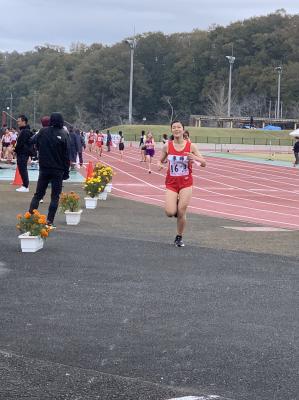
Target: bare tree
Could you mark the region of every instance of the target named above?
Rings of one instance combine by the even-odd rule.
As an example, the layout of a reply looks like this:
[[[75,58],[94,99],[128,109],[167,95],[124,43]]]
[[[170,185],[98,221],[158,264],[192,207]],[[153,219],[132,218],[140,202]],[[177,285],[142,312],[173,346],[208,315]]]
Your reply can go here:
[[[171,102],[171,97],[169,96],[163,96],[162,99],[164,101],[168,104],[171,110],[170,116],[168,112],[169,119],[170,124],[173,121],[174,117],[174,108]]]
[[[212,90],[210,94],[208,96],[208,101],[207,105],[206,110],[209,115],[218,116],[223,116],[223,117],[227,115],[228,99],[225,93],[225,87],[223,84],[218,90],[216,89]]]

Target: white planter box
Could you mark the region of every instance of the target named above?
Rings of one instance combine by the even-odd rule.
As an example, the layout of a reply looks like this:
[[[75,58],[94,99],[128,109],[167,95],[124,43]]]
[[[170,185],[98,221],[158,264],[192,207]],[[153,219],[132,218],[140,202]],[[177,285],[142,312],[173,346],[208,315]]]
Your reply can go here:
[[[67,210],[66,212],[65,210],[66,220],[67,225],[78,225],[80,221],[82,210],[76,211],[78,212],[72,212]]]
[[[95,209],[97,205],[97,202],[98,198],[96,197],[92,198],[90,197],[86,197],[84,198],[85,202],[86,209]]]
[[[106,200],[107,198],[107,193],[104,189],[104,191],[98,194],[98,199],[101,200]]]
[[[44,242],[44,241],[41,237],[37,236],[29,236],[25,234],[23,234],[18,236],[20,240],[22,253],[23,252],[35,252],[43,248]]]
[[[112,183],[108,183],[105,188],[105,190],[109,193],[111,193],[112,189]]]

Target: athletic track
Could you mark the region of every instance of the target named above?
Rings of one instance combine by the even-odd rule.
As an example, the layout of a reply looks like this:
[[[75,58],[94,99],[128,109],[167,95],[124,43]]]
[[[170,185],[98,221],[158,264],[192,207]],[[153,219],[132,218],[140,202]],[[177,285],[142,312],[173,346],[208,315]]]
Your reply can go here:
[[[249,222],[258,225],[277,227],[295,230],[299,229],[299,173],[297,169],[256,164],[243,161],[210,157],[205,157],[207,161],[206,169],[194,165],[193,170],[194,183],[192,200],[188,209],[190,212],[205,215]],[[84,163],[100,161],[112,167],[116,173],[113,179],[113,194],[120,197],[163,207],[165,189],[164,185],[166,170],[158,171],[156,164],[161,150],[156,151],[152,166],[152,174],[147,173],[146,163],[140,162],[140,150],[134,147],[126,147],[122,161],[117,149],[113,148],[110,153],[104,151],[101,159],[94,153],[84,152]],[[84,175],[85,170],[81,170]]]

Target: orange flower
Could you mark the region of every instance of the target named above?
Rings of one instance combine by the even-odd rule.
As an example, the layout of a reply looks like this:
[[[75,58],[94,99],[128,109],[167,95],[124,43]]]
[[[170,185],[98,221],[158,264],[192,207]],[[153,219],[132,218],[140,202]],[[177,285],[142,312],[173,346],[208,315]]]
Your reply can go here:
[[[40,216],[40,214],[38,210],[34,209],[33,212],[34,215],[39,216]]]
[[[24,215],[24,216],[26,219],[30,219],[30,218],[32,214],[30,212],[26,212]]]
[[[46,229],[42,229],[40,233],[41,237],[44,238],[48,237],[49,234],[47,230]]]
[[[18,214],[17,217],[17,219],[20,219],[24,216],[22,214]]]
[[[38,223],[41,224],[46,224],[46,220],[45,216],[40,216],[39,220],[38,218]]]

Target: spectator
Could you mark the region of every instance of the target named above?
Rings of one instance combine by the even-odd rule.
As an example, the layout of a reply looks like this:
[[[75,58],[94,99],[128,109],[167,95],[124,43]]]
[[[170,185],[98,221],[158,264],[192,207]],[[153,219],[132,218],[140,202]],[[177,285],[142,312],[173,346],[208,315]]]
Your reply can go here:
[[[140,138],[139,146],[141,154],[141,158],[140,162],[146,162],[146,158],[145,151],[146,150],[145,141],[146,137],[145,136],[145,132],[146,131],[142,130]]]
[[[10,158],[12,154],[12,135],[8,128],[6,130],[1,140],[2,144],[2,150],[3,160],[8,161],[10,161]]]
[[[75,131],[76,139],[77,153],[79,158],[79,162],[80,166],[83,166],[83,149],[85,145],[85,142],[83,137],[82,137],[79,129],[76,129]]]
[[[167,134],[163,134],[162,137],[162,142],[164,146],[168,141],[168,135]]]
[[[39,154],[39,164],[40,168],[36,191],[33,197],[30,205],[29,212],[32,213],[34,209],[37,209],[40,201],[44,196],[49,183],[51,183],[51,201],[49,206],[47,219],[48,225],[54,228],[53,224],[59,201],[59,197],[61,193],[63,180],[67,180],[69,177],[69,167],[70,163],[69,154],[69,148],[70,146],[68,133],[63,129],[64,121],[62,115],[59,113],[52,113],[50,117],[49,126],[41,129],[37,135],[36,143]]]
[[[73,127],[71,126],[69,129],[70,148],[70,161],[71,169],[74,170],[77,162],[77,156],[79,152],[79,146],[78,139]]]
[[[122,159],[123,159],[124,145],[124,139],[122,131],[119,131],[119,150],[121,158]]]
[[[109,130],[107,130],[107,137],[106,141],[107,151],[110,152],[110,148],[112,144],[112,138],[111,134]]]
[[[296,141],[294,145],[293,150],[295,158],[295,160],[293,164],[294,167],[299,164],[299,137],[295,137]]]
[[[31,154],[31,146],[30,141],[32,134],[30,130],[30,126],[28,124],[28,118],[24,115],[20,115],[17,119],[17,123],[20,130],[20,133],[18,137],[17,142],[15,149],[15,153],[17,154],[17,166],[19,170],[23,183],[21,187],[16,189],[16,191],[21,192],[29,192],[29,179],[27,165],[29,157]]]

